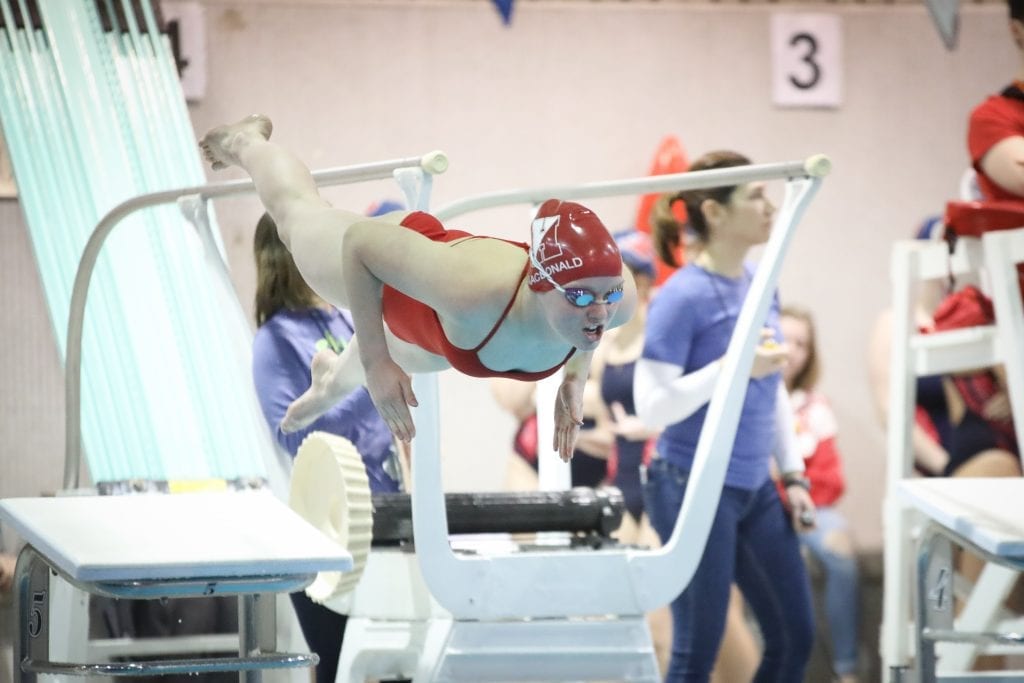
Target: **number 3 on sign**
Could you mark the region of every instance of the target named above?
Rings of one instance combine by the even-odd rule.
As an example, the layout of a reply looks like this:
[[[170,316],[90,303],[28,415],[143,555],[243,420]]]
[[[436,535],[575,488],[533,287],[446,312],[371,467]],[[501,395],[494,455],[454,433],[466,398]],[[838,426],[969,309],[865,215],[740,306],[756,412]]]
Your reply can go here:
[[[826,14],[778,13],[772,15],[772,55],[773,103],[779,106],[796,107],[838,107],[841,103],[842,84],[841,61],[841,28],[839,15]]]

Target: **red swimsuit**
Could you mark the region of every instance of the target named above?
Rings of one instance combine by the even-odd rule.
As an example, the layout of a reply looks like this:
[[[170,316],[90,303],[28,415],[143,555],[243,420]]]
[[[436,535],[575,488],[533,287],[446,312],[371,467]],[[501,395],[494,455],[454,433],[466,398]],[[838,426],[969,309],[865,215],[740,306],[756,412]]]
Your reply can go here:
[[[501,377],[527,381],[537,381],[553,374],[566,363],[576,350],[572,348],[564,359],[557,365],[547,370],[537,372],[511,371],[501,372],[488,368],[480,361],[478,353],[490,340],[498,330],[514,303],[519,290],[517,286],[504,310],[488,334],[474,349],[464,349],[454,346],[446,337],[436,312],[425,304],[385,285],[382,294],[383,317],[391,331],[399,338],[447,359],[453,368],[467,375],[475,377]],[[402,226],[416,231],[436,242],[450,242],[464,238],[477,239],[493,239],[474,235],[458,230],[446,230],[436,218],[429,214],[421,212],[412,212],[401,222]],[[520,277],[520,284],[526,276],[529,266],[528,260]],[[528,245],[518,242],[509,242],[527,251]]]

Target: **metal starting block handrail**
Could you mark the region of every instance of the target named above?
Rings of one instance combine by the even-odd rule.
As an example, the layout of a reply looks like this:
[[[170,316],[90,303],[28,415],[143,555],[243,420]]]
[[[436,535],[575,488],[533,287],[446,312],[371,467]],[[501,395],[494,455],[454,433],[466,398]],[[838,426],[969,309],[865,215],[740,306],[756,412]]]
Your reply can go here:
[[[786,162],[652,176],[629,179],[588,183],[569,186],[550,186],[528,189],[516,189],[482,194],[455,201],[430,211],[441,221],[477,210],[515,204],[539,204],[548,198],[571,199],[602,198],[606,197],[707,188],[770,180],[824,177],[831,168],[831,161],[824,155],[814,155],[802,161]]]
[[[175,202],[182,198],[197,197],[202,201],[210,199],[253,192],[256,186],[252,180],[237,180],[149,193],[131,198],[117,205],[102,218],[92,232],[84,248],[72,288],[68,317],[66,355],[65,401],[66,409],[65,432],[65,462],[63,488],[69,490],[78,488],[81,454],[81,360],[85,310],[92,274],[105,241],[114,229],[124,218],[144,208]],[[311,173],[318,186],[342,184],[389,178],[399,169],[418,168],[429,174],[441,174],[448,168],[448,160],[444,152],[434,151],[418,157],[412,157],[326,169]]]
[[[787,179],[786,195],[733,333],[701,433],[684,501],[669,542],[659,550],[645,551],[632,549],[579,552],[542,551],[497,557],[455,555],[450,546],[441,477],[437,380],[434,375],[417,375],[414,379],[420,407],[413,409],[417,425],[417,455],[413,463],[413,520],[417,557],[425,580],[434,598],[457,618],[487,620],[508,618],[638,614],[671,602],[689,583],[701,557],[719,499],[758,339],[777,284],[785,251],[795,227],[832,164],[820,154],[801,161],[676,174],[565,187],[552,187],[494,193],[451,203],[434,213],[447,219],[466,212],[506,204],[536,203],[553,196],[566,199],[713,187],[764,180]],[[596,595],[592,586],[617,587]]]

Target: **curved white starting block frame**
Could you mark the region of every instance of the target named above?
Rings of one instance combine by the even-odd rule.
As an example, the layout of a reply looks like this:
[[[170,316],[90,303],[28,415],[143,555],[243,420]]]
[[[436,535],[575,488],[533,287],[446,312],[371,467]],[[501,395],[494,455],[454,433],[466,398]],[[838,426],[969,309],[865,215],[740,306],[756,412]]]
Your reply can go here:
[[[725,356],[721,381],[716,385],[698,445],[686,496],[670,540],[663,548],[652,551],[629,549],[586,552],[533,552],[498,557],[455,555],[449,543],[439,461],[440,443],[436,377],[425,375],[414,377],[421,406],[413,410],[417,426],[412,499],[414,533],[419,565],[433,597],[458,620],[490,620],[578,616],[638,615],[671,602],[688,584],[700,560],[722,488],[756,344],[777,283],[785,251],[797,224],[831,166],[826,156],[816,156],[800,161],[659,176],[584,185],[501,192],[464,200],[437,209],[434,213],[442,221],[469,211],[506,204],[536,204],[552,196],[577,199],[701,188],[777,179],[787,179],[786,195]]]
[[[645,612],[670,602],[685,588],[698,564],[720,494],[759,330],[764,322],[791,233],[831,165],[821,156],[803,161],[560,187],[500,192],[467,199],[431,211],[443,221],[474,210],[509,204],[535,205],[552,196],[575,199],[709,187],[772,179],[788,179],[786,197],[726,354],[723,378],[714,392],[691,479],[696,495],[687,495],[671,539],[662,549],[540,550],[510,554],[455,554],[450,544],[440,469],[439,396],[436,374],[413,377],[420,407],[413,409],[418,435],[414,444],[412,500],[415,558],[399,549],[372,553],[367,579],[357,588],[338,667],[337,682],[361,681],[370,676],[411,676],[416,683],[434,682],[619,680],[652,682],[661,680]],[[378,595],[397,590],[408,599],[408,605],[396,605]],[[381,571],[378,577],[372,568],[375,558]],[[385,574],[392,583],[381,586]]]

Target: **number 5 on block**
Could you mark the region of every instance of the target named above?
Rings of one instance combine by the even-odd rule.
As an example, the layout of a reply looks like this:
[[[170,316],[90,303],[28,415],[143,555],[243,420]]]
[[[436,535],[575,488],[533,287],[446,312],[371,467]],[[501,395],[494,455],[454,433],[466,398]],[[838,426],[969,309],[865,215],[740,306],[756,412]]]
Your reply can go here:
[[[841,105],[842,87],[841,55],[842,51],[840,16],[831,14],[809,13],[776,13],[771,16],[773,103],[778,106],[795,107],[837,107]]]

